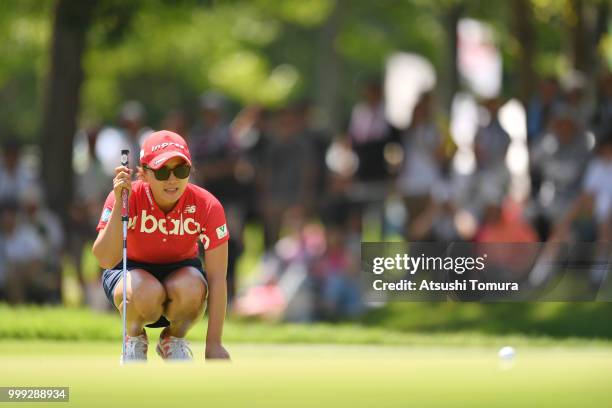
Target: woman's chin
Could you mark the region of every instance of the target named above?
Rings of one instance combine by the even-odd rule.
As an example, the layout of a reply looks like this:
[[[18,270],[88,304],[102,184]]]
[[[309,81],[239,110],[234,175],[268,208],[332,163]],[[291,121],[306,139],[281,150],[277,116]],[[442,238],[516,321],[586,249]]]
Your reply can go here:
[[[183,191],[179,188],[169,189],[164,188],[159,190],[160,192],[160,199],[164,204],[162,205],[170,205],[174,204],[180,199],[182,192]]]

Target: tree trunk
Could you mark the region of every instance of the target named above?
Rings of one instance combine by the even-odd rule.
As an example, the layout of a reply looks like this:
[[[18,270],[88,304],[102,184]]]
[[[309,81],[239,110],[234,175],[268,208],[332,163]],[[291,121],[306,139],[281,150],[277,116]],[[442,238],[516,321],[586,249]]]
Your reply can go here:
[[[66,227],[68,223],[68,209],[72,199],[73,191],[72,147],[77,121],[80,88],[84,78],[82,64],[82,58],[85,48],[86,34],[90,25],[96,0],[58,0],[55,8],[50,67],[45,95],[40,144],[42,152],[42,179],[49,207],[59,215]]]
[[[569,3],[572,11],[570,19],[571,53],[572,61],[574,69],[587,74],[590,64],[590,52],[591,45],[589,40],[589,36],[587,32],[587,24],[585,24],[584,2],[581,0],[571,0]]]
[[[516,39],[519,45],[520,54],[518,57],[518,65],[517,69],[519,88],[517,93],[521,101],[525,106],[533,92],[535,83],[534,60],[535,43],[536,41],[532,16],[532,10],[530,4],[530,0],[514,0],[511,4],[513,16],[513,23]]]
[[[334,135],[340,128],[339,111],[340,81],[341,59],[336,48],[336,40],[341,27],[341,22],[342,18],[341,13],[342,9],[348,5],[342,0],[337,0],[334,8],[326,21],[321,28],[318,47],[317,70],[318,81],[317,100],[317,104],[323,112],[322,125],[324,129]]]
[[[443,17],[444,23],[444,27],[446,27],[447,49],[448,50],[446,67],[445,80],[446,83],[444,95],[444,100],[446,111],[449,115],[454,95],[459,91],[460,85],[458,65],[458,24],[463,12],[463,6],[455,1],[446,11]]]
[[[597,52],[601,42],[608,30],[608,22],[610,18],[610,5],[608,1],[601,0],[594,9],[595,14],[592,41],[592,47],[594,51],[594,57],[593,55],[594,62],[592,65],[592,75],[595,76],[601,74],[601,71],[605,72],[607,65],[603,59],[601,54]]]
[[[610,16],[610,6],[609,2],[605,0],[601,0],[597,5],[596,18],[596,23],[594,38],[594,42],[595,46],[598,46],[600,41],[606,33],[608,28],[608,23]]]

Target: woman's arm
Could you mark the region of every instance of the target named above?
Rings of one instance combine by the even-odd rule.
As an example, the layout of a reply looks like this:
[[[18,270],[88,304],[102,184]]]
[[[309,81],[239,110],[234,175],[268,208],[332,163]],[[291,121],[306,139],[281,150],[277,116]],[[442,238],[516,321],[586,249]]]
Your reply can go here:
[[[121,209],[119,205],[115,205],[112,210],[110,218],[106,227],[100,231],[93,245],[92,251],[98,262],[101,268],[106,269],[112,268],[119,263],[122,257],[122,238]]]
[[[118,264],[122,257],[122,242],[121,205],[121,193],[124,188],[128,190],[128,198],[131,191],[131,180],[130,178],[131,170],[122,166],[120,166],[115,169],[116,176],[113,181],[115,200],[115,204],[113,207],[110,218],[105,228],[100,231],[94,243],[92,251],[98,262],[101,267],[107,269],[111,268]]]
[[[227,299],[227,285],[226,281],[228,258],[228,244],[226,242],[211,250],[205,252],[204,260],[208,281],[209,290],[208,303],[209,313],[205,355],[207,359],[229,359],[229,354],[222,345],[222,334],[226,311]]]

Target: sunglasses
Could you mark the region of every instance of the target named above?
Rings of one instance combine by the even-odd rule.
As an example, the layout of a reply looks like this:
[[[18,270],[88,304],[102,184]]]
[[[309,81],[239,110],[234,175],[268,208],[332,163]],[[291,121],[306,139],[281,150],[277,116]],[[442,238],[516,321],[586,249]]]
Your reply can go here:
[[[147,166],[142,166],[146,169],[151,170],[154,174],[156,179],[160,181],[168,180],[171,173],[174,173],[175,177],[179,179],[184,179],[190,176],[191,166],[185,165],[187,164],[183,164],[171,169],[165,166],[156,170],[151,168]]]

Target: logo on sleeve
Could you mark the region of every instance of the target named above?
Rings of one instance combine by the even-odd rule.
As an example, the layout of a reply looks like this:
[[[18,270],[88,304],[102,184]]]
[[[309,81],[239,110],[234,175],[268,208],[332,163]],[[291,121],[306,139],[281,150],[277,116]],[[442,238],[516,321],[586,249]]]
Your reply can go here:
[[[216,232],[218,239],[220,239],[224,238],[227,234],[227,229],[226,224],[223,224],[223,225],[217,228],[216,231]]]
[[[105,208],[102,214],[101,221],[104,222],[108,222],[111,216],[112,210],[108,208]]]

